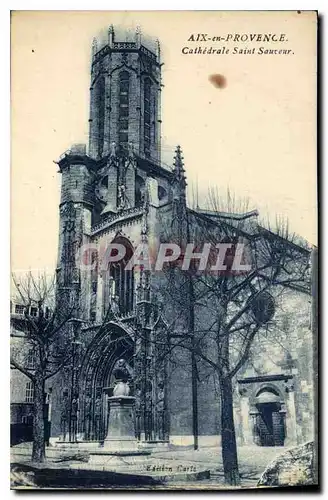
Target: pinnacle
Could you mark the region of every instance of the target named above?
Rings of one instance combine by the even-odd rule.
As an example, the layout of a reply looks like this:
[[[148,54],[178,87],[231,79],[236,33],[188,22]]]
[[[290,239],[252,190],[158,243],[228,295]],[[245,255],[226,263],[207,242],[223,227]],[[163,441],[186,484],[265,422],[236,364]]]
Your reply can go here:
[[[92,43],[92,53],[93,55],[97,52],[98,44],[97,38],[94,37]]]
[[[184,165],[183,161],[184,157],[182,155],[182,150],[180,146],[181,145],[178,145],[175,151],[176,154],[174,158],[174,163],[173,163],[175,168],[173,169],[177,172],[176,173],[180,172],[184,172]]]
[[[158,56],[160,56],[161,50],[160,42],[158,38],[156,38],[156,45]]]
[[[108,39],[109,43],[114,42],[115,34],[114,28],[113,24],[111,24],[108,29]]]

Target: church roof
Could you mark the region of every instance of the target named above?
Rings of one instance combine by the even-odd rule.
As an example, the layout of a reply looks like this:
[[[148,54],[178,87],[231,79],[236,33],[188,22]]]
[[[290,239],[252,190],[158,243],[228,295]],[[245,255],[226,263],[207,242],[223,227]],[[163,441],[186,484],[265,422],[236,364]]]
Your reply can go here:
[[[212,211],[210,210],[197,208],[196,211],[205,215],[216,218],[217,219],[227,219],[236,220],[238,221],[247,219],[252,217],[256,217],[260,214],[259,213],[255,208],[254,210],[242,213],[225,212],[221,211]]]

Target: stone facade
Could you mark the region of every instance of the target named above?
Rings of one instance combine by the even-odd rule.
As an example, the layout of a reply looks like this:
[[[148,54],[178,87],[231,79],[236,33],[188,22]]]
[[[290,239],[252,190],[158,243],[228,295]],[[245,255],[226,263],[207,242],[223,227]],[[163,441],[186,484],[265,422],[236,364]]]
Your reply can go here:
[[[311,305],[310,296],[289,291],[283,301],[284,307],[278,311],[276,319],[277,326],[273,338],[259,337],[253,347],[252,357],[238,377],[235,402],[238,417],[239,437],[241,443],[248,444],[262,444],[267,443],[285,445],[299,444],[314,438],[313,342],[310,326],[310,309]],[[265,426],[264,418],[277,419]]]

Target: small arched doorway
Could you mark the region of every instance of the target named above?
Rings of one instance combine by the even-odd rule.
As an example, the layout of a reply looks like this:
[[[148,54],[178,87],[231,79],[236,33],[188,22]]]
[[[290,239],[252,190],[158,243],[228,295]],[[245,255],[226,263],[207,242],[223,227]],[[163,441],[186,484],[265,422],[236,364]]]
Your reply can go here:
[[[258,392],[254,401],[256,410],[255,412],[254,437],[255,443],[260,446],[284,446],[285,436],[285,412],[283,409],[283,403],[279,394],[276,390],[270,387],[265,387]]]

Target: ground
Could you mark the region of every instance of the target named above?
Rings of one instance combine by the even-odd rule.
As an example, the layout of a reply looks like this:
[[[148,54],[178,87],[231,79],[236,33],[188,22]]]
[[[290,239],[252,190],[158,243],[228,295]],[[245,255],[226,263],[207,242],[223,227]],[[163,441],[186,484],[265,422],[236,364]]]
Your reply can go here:
[[[194,481],[181,481],[177,482],[173,481],[162,486],[158,486],[155,488],[176,489],[180,489],[223,488],[223,471],[221,453],[221,449],[217,447],[203,447],[195,452],[192,448],[175,447],[175,449],[153,453],[152,456],[155,460],[165,460],[165,464],[194,464],[197,470],[202,470],[207,469],[211,471],[210,479],[206,479]],[[241,487],[255,487],[266,466],[285,450],[285,448],[275,447],[259,447],[255,446],[249,447],[245,446],[239,448],[238,452],[239,460],[239,466],[241,477]],[[47,447],[47,465],[58,468],[69,468],[69,465],[86,462],[88,458],[87,452],[81,450],[74,452],[70,450],[59,450],[55,447]],[[11,459],[12,463],[28,463],[31,455],[31,444],[27,443],[12,448],[12,452]],[[26,486],[31,482],[31,475],[26,474],[20,475],[16,466],[13,475],[13,487]]]

